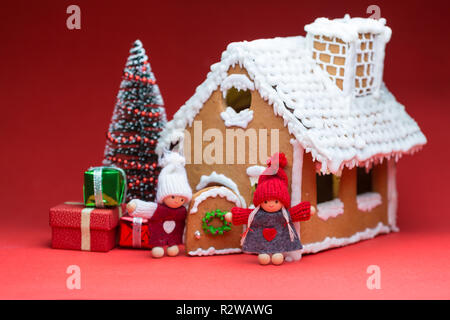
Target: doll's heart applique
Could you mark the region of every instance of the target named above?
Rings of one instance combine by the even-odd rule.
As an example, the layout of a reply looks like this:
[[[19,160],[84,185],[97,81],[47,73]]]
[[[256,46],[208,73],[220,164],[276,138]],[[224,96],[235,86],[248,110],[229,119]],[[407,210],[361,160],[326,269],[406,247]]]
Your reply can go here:
[[[163,228],[166,233],[169,234],[174,230],[176,224],[175,221],[171,220],[169,221],[165,221],[163,224]]]
[[[271,241],[275,238],[277,234],[277,230],[274,228],[264,228],[263,231],[263,235],[266,240],[270,242]]]

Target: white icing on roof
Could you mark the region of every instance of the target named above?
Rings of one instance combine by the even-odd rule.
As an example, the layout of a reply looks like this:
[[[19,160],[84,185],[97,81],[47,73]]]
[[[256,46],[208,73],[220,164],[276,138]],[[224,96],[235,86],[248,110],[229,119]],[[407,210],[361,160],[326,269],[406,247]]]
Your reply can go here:
[[[311,152],[314,159],[322,164],[321,171],[336,173],[345,166],[370,166],[373,162],[393,157],[397,160],[403,153],[412,153],[426,143],[426,139],[417,124],[405,111],[404,106],[397,102],[393,96],[382,83],[379,94],[361,97],[346,95],[329,79],[328,74],[319,67],[312,59],[304,37],[298,36],[231,43],[223,53],[221,61],[212,65],[205,81],[197,88],[195,93],[175,114],[162,133],[156,150],[160,155],[164,148],[168,148],[182,136],[185,128],[192,125],[193,120],[206,101],[228,76],[227,72],[230,66],[238,65],[246,69],[257,91],[273,108],[275,114],[281,116],[290,133],[300,142],[306,152]]]
[[[348,14],[342,19],[338,19],[318,18],[312,23],[305,26],[305,31],[315,35],[323,35],[329,37],[335,37],[339,38],[345,42],[352,42],[358,40],[358,33],[365,33],[382,34],[385,42],[389,41],[392,33],[391,29],[385,25],[387,21],[383,18],[378,20],[367,18],[351,18]]]

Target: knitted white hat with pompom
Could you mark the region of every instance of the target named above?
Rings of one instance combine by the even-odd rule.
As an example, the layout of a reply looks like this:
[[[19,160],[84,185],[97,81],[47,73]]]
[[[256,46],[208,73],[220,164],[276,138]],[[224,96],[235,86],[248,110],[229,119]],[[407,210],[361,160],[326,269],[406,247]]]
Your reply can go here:
[[[158,178],[156,200],[158,203],[162,203],[165,197],[173,195],[186,197],[189,202],[192,197],[192,191],[188,182],[187,175],[185,169],[185,158],[181,155],[178,152],[169,152],[164,152],[164,154],[160,161],[160,165],[162,169]]]

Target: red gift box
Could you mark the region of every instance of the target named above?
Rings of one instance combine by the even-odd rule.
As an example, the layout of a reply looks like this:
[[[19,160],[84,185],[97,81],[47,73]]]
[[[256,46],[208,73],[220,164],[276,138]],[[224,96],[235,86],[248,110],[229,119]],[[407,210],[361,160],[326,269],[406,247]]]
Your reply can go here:
[[[118,223],[122,208],[121,207],[107,208],[86,208],[83,203],[78,203],[66,202],[66,203],[50,208],[49,223],[52,229],[52,248],[92,251],[106,252],[114,248],[116,243],[116,234]]]
[[[149,235],[148,220],[141,218],[125,216],[120,219],[120,227],[119,246],[125,247],[142,248],[152,248],[149,244]]]

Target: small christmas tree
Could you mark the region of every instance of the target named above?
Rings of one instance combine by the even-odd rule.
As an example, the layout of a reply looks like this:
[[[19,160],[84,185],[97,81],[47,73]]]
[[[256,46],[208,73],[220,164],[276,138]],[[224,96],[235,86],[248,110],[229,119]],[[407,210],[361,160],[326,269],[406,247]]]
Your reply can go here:
[[[125,170],[127,177],[127,184],[128,192],[126,201],[136,198],[148,201],[153,201],[155,197],[157,180],[159,174],[158,159],[155,148],[161,131],[166,122],[166,116],[162,98],[144,48],[140,40],[136,40],[131,48],[129,57],[126,64],[112,119],[107,135],[103,165],[116,166]]]

